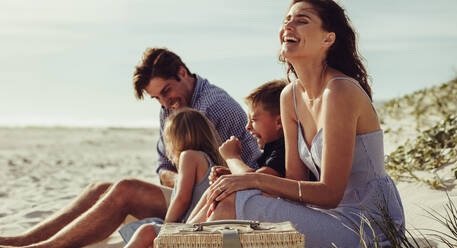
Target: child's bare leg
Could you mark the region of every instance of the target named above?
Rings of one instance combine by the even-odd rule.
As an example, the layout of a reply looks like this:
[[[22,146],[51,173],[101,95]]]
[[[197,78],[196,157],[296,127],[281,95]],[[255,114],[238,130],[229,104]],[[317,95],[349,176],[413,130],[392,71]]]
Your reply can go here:
[[[186,222],[187,224],[191,224],[203,222],[207,221],[208,217],[207,218],[207,214],[209,207],[208,205],[204,205],[203,207],[199,209],[195,208],[193,212],[192,213],[192,218],[189,218]]]
[[[208,220],[217,220],[232,219],[236,219],[236,212],[235,207],[236,197],[236,193],[234,193],[227,197],[223,200],[219,202],[216,208]]]
[[[208,207],[207,201],[207,197],[209,193],[209,190],[206,190],[195,207],[194,209],[189,216],[186,222],[189,223],[196,223],[200,222],[205,221],[207,217],[206,214]]]
[[[148,224],[141,226],[135,233],[132,238],[125,247],[126,248],[146,248],[153,247],[153,243],[155,238],[156,238],[156,234],[153,226]]]

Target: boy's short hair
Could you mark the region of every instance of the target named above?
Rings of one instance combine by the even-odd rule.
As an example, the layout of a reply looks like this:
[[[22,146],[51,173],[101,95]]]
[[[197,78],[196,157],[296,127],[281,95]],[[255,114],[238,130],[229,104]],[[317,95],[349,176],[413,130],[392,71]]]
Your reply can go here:
[[[273,80],[266,83],[254,89],[249,95],[245,97],[245,103],[254,107],[259,105],[257,104],[262,104],[263,108],[271,114],[276,115],[280,114],[280,96],[281,92],[288,82],[283,79],[278,80]]]
[[[193,75],[182,61],[180,57],[176,54],[169,50],[165,48],[147,48],[143,55],[142,61],[135,68],[133,79],[133,83],[135,91],[135,95],[137,99],[143,99],[143,94],[144,90],[149,83],[152,78],[158,77],[162,78],[166,80],[172,78],[180,82],[180,78],[178,76],[178,72],[181,67],[184,67],[189,75]]]

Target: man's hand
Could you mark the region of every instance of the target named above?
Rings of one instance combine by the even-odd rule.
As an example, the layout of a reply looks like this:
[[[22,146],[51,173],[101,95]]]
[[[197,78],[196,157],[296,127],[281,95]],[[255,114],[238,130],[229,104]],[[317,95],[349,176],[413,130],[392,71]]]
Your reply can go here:
[[[161,184],[168,187],[173,188],[174,188],[174,184],[177,177],[177,172],[172,171],[170,170],[162,169],[159,175]]]
[[[229,139],[222,144],[219,148],[219,151],[222,157],[226,160],[230,158],[239,158],[241,155],[241,143],[235,136],[231,136],[230,139]]]
[[[213,166],[211,169],[211,171],[208,177],[209,181],[210,185],[211,184],[217,180],[220,176],[228,174],[231,174],[230,169],[224,166]]]

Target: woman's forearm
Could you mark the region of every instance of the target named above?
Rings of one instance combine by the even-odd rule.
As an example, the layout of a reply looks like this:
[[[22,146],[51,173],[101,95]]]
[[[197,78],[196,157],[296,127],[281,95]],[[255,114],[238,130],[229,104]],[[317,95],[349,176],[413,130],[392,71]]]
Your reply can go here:
[[[253,177],[251,181],[254,185],[254,187],[266,193],[279,196],[282,198],[298,202],[308,203],[328,208],[336,207],[341,199],[337,192],[332,192],[325,184],[321,182],[299,181],[291,179],[283,178],[278,177],[266,174],[257,173]],[[301,199],[299,198],[299,185],[301,189]]]

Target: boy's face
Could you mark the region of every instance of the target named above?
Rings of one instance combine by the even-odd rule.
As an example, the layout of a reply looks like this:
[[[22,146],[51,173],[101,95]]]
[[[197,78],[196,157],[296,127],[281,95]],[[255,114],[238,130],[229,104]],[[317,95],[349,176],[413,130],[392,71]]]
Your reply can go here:
[[[273,115],[269,112],[265,111],[262,104],[256,104],[256,107],[250,104],[248,110],[248,122],[246,126],[246,130],[250,131],[251,134],[257,138],[257,142],[260,148],[263,149],[264,145],[271,142],[276,140],[283,136],[280,115]]]

